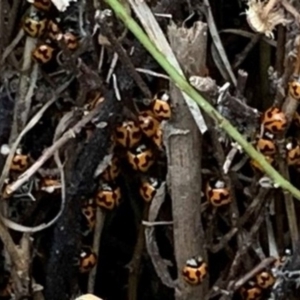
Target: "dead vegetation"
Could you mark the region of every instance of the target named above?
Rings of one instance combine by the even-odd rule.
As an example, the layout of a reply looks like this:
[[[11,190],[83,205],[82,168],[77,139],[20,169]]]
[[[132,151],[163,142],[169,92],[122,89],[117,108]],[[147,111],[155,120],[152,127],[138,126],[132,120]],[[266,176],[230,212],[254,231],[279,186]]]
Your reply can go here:
[[[0,299],[30,299],[41,300],[98,299],[158,300],[235,299],[298,299],[300,272],[299,243],[299,201],[264,173],[259,161],[250,158],[237,143],[223,131],[222,125],[201,110],[189,96],[181,91],[139,41],[115,15],[107,2],[87,0],[13,0],[2,0],[0,4],[1,19],[0,24],[0,116],[1,166],[0,187],[2,191],[0,222]],[[281,175],[299,189],[300,151],[299,129],[300,125],[300,81],[299,2],[290,0],[237,0],[141,1],[129,0],[120,2],[139,24],[168,61],[254,146]]]

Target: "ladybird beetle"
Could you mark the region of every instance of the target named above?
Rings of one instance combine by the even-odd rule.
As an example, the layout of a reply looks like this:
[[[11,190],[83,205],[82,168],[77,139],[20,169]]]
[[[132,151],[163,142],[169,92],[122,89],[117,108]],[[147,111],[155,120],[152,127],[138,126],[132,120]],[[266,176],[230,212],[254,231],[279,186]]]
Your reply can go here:
[[[154,117],[150,115],[146,112],[143,112],[138,115],[139,125],[142,131],[146,136],[150,138],[156,134],[157,129],[159,126],[159,122]]]
[[[88,199],[83,202],[81,211],[85,218],[87,222],[87,225],[89,230],[93,230],[95,226],[96,222],[96,205],[94,200],[92,199]]]
[[[37,62],[41,64],[45,64],[49,62],[52,59],[54,51],[54,48],[47,44],[42,44],[35,48],[35,49],[32,54],[33,59],[37,61]]]
[[[140,129],[134,121],[128,120],[130,121],[124,121],[121,125],[117,126],[116,131],[115,129],[116,142],[122,146],[126,148],[131,148],[137,145],[140,141],[142,137],[142,133]]]
[[[258,138],[256,143],[256,147],[262,154],[271,156],[275,154],[277,149],[273,139],[275,137],[272,135],[267,135],[265,132],[264,136]]]
[[[26,17],[23,23],[23,29],[28,36],[35,38],[41,37],[44,33],[46,29],[47,23],[47,19],[43,17],[41,17],[41,15],[35,12],[33,12]]]
[[[159,121],[171,119],[171,112],[170,99],[169,94],[164,91],[163,91],[154,96],[154,99],[151,105],[151,108],[154,115]]]
[[[294,115],[293,120],[296,126],[300,127],[300,114],[296,111]]]
[[[241,288],[240,292],[243,300],[257,300],[261,299],[262,295],[263,292],[261,288],[254,283],[256,282],[251,281]]]
[[[43,177],[40,183],[40,188],[42,191],[46,191],[48,193],[53,193],[55,191],[60,191],[61,187],[61,182],[57,179],[56,179],[49,177],[45,177],[44,179]]]
[[[263,271],[255,276],[256,282],[259,287],[263,289],[267,289],[274,285],[275,281],[275,280],[274,276],[270,273],[266,271]]]
[[[139,189],[139,192],[141,196],[144,200],[146,202],[151,202],[154,197],[157,191],[159,184],[158,180],[152,177],[148,178],[143,180]]]
[[[138,147],[133,151],[127,151],[127,158],[129,163],[132,167],[134,170],[138,171],[145,172],[151,167],[154,162],[154,156],[152,150],[144,145],[141,145]]]
[[[163,131],[161,127],[158,127],[155,134],[152,138],[152,140],[154,143],[158,148],[162,148],[163,142]]]
[[[206,188],[206,196],[208,200],[213,206],[218,207],[229,204],[232,201],[229,189],[225,186],[225,182],[220,180],[215,181],[217,182],[208,182]]]
[[[83,246],[80,253],[80,258],[79,269],[80,273],[87,273],[93,269],[96,266],[97,262],[97,256],[90,247],[86,246]]]
[[[295,80],[291,82],[290,81],[288,90],[289,96],[290,96],[296,100],[300,101],[300,82],[299,82]]]
[[[282,132],[286,128],[287,124],[287,119],[285,115],[279,108],[275,107],[272,107],[265,111],[263,115],[262,124],[267,131],[269,131],[274,134]]]
[[[96,204],[99,206],[108,210],[112,210],[118,206],[120,202],[121,196],[121,191],[119,187],[113,187],[107,183],[101,183],[100,187],[96,195]]]
[[[67,32],[63,34],[63,38],[66,45],[69,50],[76,50],[78,48],[78,44],[79,45],[77,36],[71,32]]]
[[[52,3],[51,0],[34,0],[32,4],[36,9],[45,11],[49,11],[51,7]]]
[[[109,164],[106,168],[101,175],[101,176],[105,181],[109,182],[113,181],[117,178],[120,173],[120,170],[118,158],[115,156],[114,156]]]
[[[207,265],[200,256],[196,258],[192,258],[187,260],[185,265],[183,268],[182,273],[184,280],[188,283],[192,285],[199,285],[203,280],[207,274],[208,273],[208,269]]]
[[[287,162],[289,166],[294,165],[299,165],[300,161],[300,146],[298,142],[294,140],[292,141],[287,143],[286,147],[287,151],[287,157],[286,155]]]
[[[16,154],[13,159],[11,164],[10,169],[12,171],[17,171],[22,172],[26,170],[28,168],[29,164],[29,157],[28,155]]]
[[[62,33],[58,25],[55,21],[51,20],[49,20],[47,26],[47,33],[49,38],[55,41],[57,40],[58,36],[58,35]]]
[[[263,168],[262,170],[261,166],[257,160],[251,159],[250,162],[251,166],[256,170],[263,171]],[[270,156],[265,156],[265,158],[269,164],[272,164],[274,162],[274,158],[273,158]]]
[[[104,101],[104,97],[101,96],[101,92],[99,91],[93,91],[89,93],[87,97],[87,104],[84,105],[85,110],[90,111],[94,109],[98,104]]]

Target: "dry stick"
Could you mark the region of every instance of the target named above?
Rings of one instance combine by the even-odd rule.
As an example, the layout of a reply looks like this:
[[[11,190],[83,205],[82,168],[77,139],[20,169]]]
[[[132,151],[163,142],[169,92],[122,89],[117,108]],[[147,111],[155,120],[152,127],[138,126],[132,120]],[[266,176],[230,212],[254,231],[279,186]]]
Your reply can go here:
[[[63,146],[71,139],[76,137],[76,134],[80,133],[81,129],[88,123],[98,114],[101,109],[102,105],[100,104],[73,127],[69,130],[59,139],[51,146],[47,149],[45,151],[39,158],[27,171],[20,175],[18,179],[10,185],[7,189],[7,194],[10,194],[14,192],[19,188],[34,175],[41,166],[51,157],[52,157],[55,152]]]
[[[162,48],[157,48],[150,40],[137,23],[126,11],[120,2],[116,0],[105,0],[108,5],[113,9],[116,14],[138,39],[141,43],[149,52],[153,57],[164,69],[170,76],[170,77],[183,92],[183,95],[187,95],[192,98],[189,99],[195,101],[216,123],[216,124],[235,140],[245,151],[250,157],[256,160],[267,175],[280,187],[290,192],[296,199],[300,200],[300,191],[288,181],[279,174],[266,160],[264,156],[260,153],[249,143],[245,139],[236,129],[232,124],[213,108],[186,80],[174,65],[178,65],[177,61],[172,60],[173,66],[170,61],[158,50]],[[149,9],[144,2],[138,4],[143,6],[143,10],[149,11]],[[134,0],[129,0],[132,6],[137,6]],[[150,31],[151,37],[155,36],[154,32]],[[147,29],[154,27],[148,24],[147,23]],[[141,15],[141,10],[136,14]],[[143,20],[140,21],[144,24]],[[157,29],[161,31],[159,27]],[[188,105],[191,104],[187,102]]]
[[[200,211],[201,199],[201,180],[202,138],[179,90],[172,82],[170,88],[170,96],[175,107],[174,114],[170,122],[166,124],[165,134],[166,136],[165,144],[167,151],[168,168],[167,183],[172,201],[172,212],[174,224],[173,228],[174,244],[174,249],[177,267],[178,287],[175,291],[175,300],[181,300],[185,299],[194,300],[198,299],[205,295],[207,288],[207,281],[201,286],[192,288],[186,285],[181,272],[186,260],[196,255],[201,255],[206,261],[207,257],[206,249],[203,248],[205,236],[201,221]],[[204,71],[206,63],[207,31],[207,24],[198,21],[192,28],[188,29],[178,27],[174,24],[168,27],[168,35],[170,43],[176,57],[181,65],[185,66],[187,78],[193,75],[193,70],[197,69]]]
[[[107,19],[105,17],[104,20],[98,21],[101,25],[101,29],[102,31],[106,36],[110,42],[115,51],[126,68],[130,76],[132,76],[135,81],[137,85],[143,93],[145,97],[150,98],[148,99],[152,98],[152,94],[150,90],[142,78],[139,74],[135,69],[135,67],[125,51],[115,36],[111,28],[106,23]]]
[[[72,79],[60,86],[56,91],[54,96],[43,106],[29,122],[19,135],[16,140],[13,144],[10,149],[10,153],[7,158],[0,178],[0,190],[4,190],[3,189],[4,182],[7,177],[8,176],[12,160],[14,156],[18,146],[25,134],[34,127],[41,118],[46,110],[56,101],[58,95],[62,93],[69,85],[73,78]]]
[[[93,239],[93,250],[97,255],[98,258],[99,256],[100,245],[102,232],[105,220],[106,214],[100,207],[97,207],[95,229]],[[94,291],[95,283],[97,272],[97,266],[91,270],[91,271],[89,275],[88,284],[88,290],[87,288],[88,293],[93,293]]]
[[[220,38],[218,32],[213,16],[210,5],[209,0],[204,0],[205,8],[205,13],[208,25],[213,42],[224,65],[229,76],[231,80],[235,87],[237,85],[237,81],[230,64]]]

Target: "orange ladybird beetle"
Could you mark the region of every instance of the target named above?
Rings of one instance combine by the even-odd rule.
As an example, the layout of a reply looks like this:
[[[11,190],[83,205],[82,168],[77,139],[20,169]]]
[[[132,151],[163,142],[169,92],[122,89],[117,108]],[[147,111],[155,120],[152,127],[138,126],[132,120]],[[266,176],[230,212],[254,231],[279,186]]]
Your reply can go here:
[[[104,97],[102,97],[101,92],[96,90],[95,91],[91,91],[87,96],[86,104],[84,105],[84,109],[88,111],[90,111],[94,109],[98,104],[104,101]]]
[[[61,189],[61,182],[57,179],[56,179],[49,177],[44,177],[46,178],[42,178],[40,184],[40,189],[48,193],[52,193],[56,191],[58,191],[58,193]]]
[[[138,117],[139,123],[139,125],[142,131],[146,136],[150,138],[156,134],[157,130],[159,127],[159,122],[152,116],[148,114],[150,113],[145,112],[141,112]]]
[[[198,256],[200,257],[195,257],[187,260],[185,265],[183,268],[182,273],[184,280],[188,283],[192,285],[198,285],[202,283],[204,279],[208,272],[208,268],[206,263],[203,261],[202,257]]]
[[[40,64],[45,64],[49,62],[52,59],[54,51],[54,48],[47,44],[42,44],[35,48],[35,49],[32,54],[33,59],[39,63]]]
[[[28,168],[30,160],[28,155],[18,154],[16,154],[13,159],[11,164],[10,169],[12,171],[17,171],[22,172],[26,170]]]
[[[206,188],[206,195],[207,199],[213,206],[218,207],[229,204],[232,201],[229,189],[226,187],[225,182],[221,180],[217,180],[216,182],[212,181],[207,183]]]
[[[164,91],[161,92],[154,96],[154,99],[152,103],[151,104],[151,109],[156,119],[160,121],[165,120],[167,120],[171,118],[171,113],[170,98],[168,93]]]
[[[152,138],[152,140],[154,143],[158,148],[162,148],[163,142],[163,131],[161,127],[158,127],[155,134]]]
[[[66,45],[69,50],[75,50],[79,47],[77,46],[79,45],[77,36],[73,33],[71,32],[67,32],[63,34],[63,38]]]
[[[80,253],[79,268],[80,273],[87,273],[89,272],[96,266],[97,262],[97,256],[90,247],[86,246],[83,246]]]
[[[58,35],[62,33],[59,27],[58,23],[52,20],[49,20],[47,26],[47,34],[50,39],[56,41],[58,37]]]
[[[88,199],[83,202],[82,207],[81,209],[87,223],[86,223],[88,227],[89,230],[93,230],[95,226],[96,222],[96,205],[94,199]]]
[[[50,0],[34,0],[32,4],[33,6],[39,10],[45,11],[49,11],[51,7],[52,3],[52,1]]]
[[[300,127],[300,114],[296,111],[293,118],[293,121],[296,126]]]
[[[250,162],[251,166],[256,170],[263,171],[263,170],[261,166],[257,160],[251,159]],[[266,161],[270,164],[272,164],[274,162],[274,158],[270,156],[265,156]]]
[[[119,187],[114,187],[110,185],[107,183],[101,183],[98,191],[96,195],[96,204],[99,206],[108,210],[112,210],[118,206],[120,202],[121,196],[121,191]]]
[[[290,96],[296,100],[300,101],[300,82],[296,80],[295,80],[291,82],[290,81],[288,90],[289,96]]]
[[[240,293],[243,300],[257,300],[261,299],[263,291],[262,290],[259,286],[257,286],[255,282],[251,281],[250,281],[244,285],[240,290]]]
[[[143,144],[136,148],[135,150],[131,151],[127,151],[127,158],[129,163],[132,167],[134,170],[144,172],[148,171],[149,168],[153,165],[154,161],[154,155],[151,149],[146,147],[147,146]]]
[[[23,29],[28,36],[35,38],[41,37],[44,33],[46,29],[47,23],[47,19],[43,17],[39,14],[35,12],[31,13],[25,18],[25,19],[23,23]]]
[[[299,143],[295,140],[291,141],[289,141],[286,145],[287,154],[286,155],[287,162],[289,166],[294,165],[299,165],[300,163],[300,147]]]
[[[142,133],[140,129],[137,124],[133,121],[131,120],[127,120],[129,121],[125,121],[115,129],[115,132],[116,142],[122,146],[126,148],[131,148],[137,145],[140,141],[142,137]]]
[[[120,174],[120,170],[118,158],[115,156],[114,156],[111,161],[101,175],[101,178],[108,182],[114,181],[118,176]]]
[[[154,197],[157,191],[158,185],[159,187],[159,182],[156,178],[150,177],[148,178],[143,180],[139,189],[139,192],[141,196],[144,200],[146,202],[151,202]]]
[[[267,289],[273,286],[275,282],[275,278],[274,277],[270,272],[264,271],[255,276],[255,279],[258,286],[263,289]]]
[[[275,154],[277,149],[273,139],[275,137],[271,134],[267,134],[266,132],[263,136],[258,138],[256,142],[256,148],[263,154],[267,156],[271,156]]]
[[[287,119],[285,115],[279,108],[275,107],[272,107],[265,111],[263,115],[262,124],[267,131],[269,131],[274,134],[282,132],[286,128],[287,124]]]

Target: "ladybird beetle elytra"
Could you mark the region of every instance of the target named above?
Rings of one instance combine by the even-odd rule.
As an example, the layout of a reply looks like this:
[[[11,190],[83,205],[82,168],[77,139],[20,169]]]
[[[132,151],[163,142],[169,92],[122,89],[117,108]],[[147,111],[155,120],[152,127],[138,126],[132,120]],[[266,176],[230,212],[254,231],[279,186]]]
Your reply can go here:
[[[29,157],[28,155],[16,154],[13,159],[11,164],[10,169],[12,171],[17,171],[22,172],[26,170],[28,168],[29,164]]]
[[[83,246],[81,250],[79,264],[79,269],[80,273],[87,273],[89,272],[96,266],[97,262],[97,256],[91,248],[87,246]]]
[[[271,156],[275,154],[277,150],[276,147],[275,143],[273,139],[268,137],[266,135],[262,137],[257,138],[256,147],[262,154]]]
[[[275,282],[275,278],[270,272],[264,271],[255,276],[255,279],[258,286],[263,289],[267,289],[273,286]]]
[[[109,182],[113,181],[119,176],[120,172],[119,162],[117,157],[115,156],[114,156],[109,164],[106,168],[101,175],[101,178],[106,181]]]
[[[170,103],[170,98],[167,92],[161,92],[154,96],[154,99],[151,104],[151,108],[154,115],[159,121],[166,120],[170,119],[172,113]]]
[[[258,170],[262,172],[263,170],[260,164],[257,160],[251,159],[250,161],[250,165],[256,170]],[[270,156],[265,156],[266,161],[270,164],[272,165],[273,161],[274,163],[274,158]]]
[[[23,29],[25,33],[31,37],[36,38],[41,37],[44,33],[46,29],[47,23],[47,19],[43,17],[36,13],[30,13],[25,19],[23,23]]]
[[[96,220],[96,205],[93,199],[89,199],[89,200],[84,201],[82,205],[82,213],[84,216],[89,230],[93,230],[95,228]]]
[[[163,144],[163,131],[161,127],[158,127],[156,131],[156,132],[152,138],[152,140],[154,143],[158,148],[162,148]]]
[[[186,261],[186,263],[182,270],[182,274],[185,281],[189,284],[194,285],[198,285],[202,283],[208,272],[208,268],[206,263],[205,263],[201,257],[196,257],[198,258],[192,258]]]
[[[295,165],[299,165],[300,163],[300,146],[298,142],[290,142],[286,144],[287,154],[286,159],[289,166]]]
[[[55,21],[51,20],[49,20],[47,26],[47,34],[50,39],[56,41],[58,37],[62,32],[59,27],[59,26]]]
[[[119,206],[121,197],[121,191],[119,187],[113,187],[107,183],[102,183],[96,195],[96,204],[100,207],[108,210],[112,210],[118,206]]]
[[[207,199],[213,206],[218,207],[229,204],[232,201],[229,189],[226,187],[224,182],[220,180],[219,180],[214,183],[210,182],[207,183],[206,188],[206,195]]]
[[[253,282],[249,282],[244,286],[240,289],[240,293],[242,297],[243,300],[260,300],[262,296],[263,292],[262,289]]]
[[[136,171],[145,172],[153,165],[154,161],[154,155],[151,149],[146,147],[144,144],[138,147],[133,151],[127,151],[127,159],[132,168]]]
[[[293,117],[293,121],[296,126],[300,127],[300,114],[296,111]]]
[[[139,125],[142,131],[146,136],[150,138],[156,134],[157,129],[159,126],[159,122],[154,117],[150,115],[146,112],[143,112],[138,115]]]
[[[33,59],[39,63],[40,64],[45,64],[49,62],[52,59],[54,51],[54,48],[47,44],[42,44],[35,48],[35,49],[32,54]]]
[[[67,32],[63,34],[63,38],[66,45],[69,50],[76,50],[78,48],[78,44],[79,45],[77,36],[75,35],[71,32]]]
[[[293,81],[289,83],[288,92],[289,96],[290,96],[294,99],[298,101],[300,100],[300,82],[296,80]]]
[[[49,11],[52,5],[52,1],[50,0],[34,0],[32,4],[36,9],[44,11]]]
[[[102,95],[100,91],[94,91],[88,94],[86,102],[87,102],[84,106],[84,107],[87,111],[91,111],[92,110],[100,103],[104,101],[104,97],[102,97]]]
[[[116,127],[115,132],[116,142],[120,145],[126,148],[132,148],[136,146],[140,141],[142,137],[142,133],[141,130],[137,124],[133,121],[129,120],[130,121],[125,121],[120,125]]]
[[[266,130],[271,132],[275,134],[284,131],[287,125],[287,119],[285,115],[279,108],[275,107],[272,107],[265,111],[263,115],[262,124]]]
[[[157,179],[152,177],[148,178],[143,180],[139,189],[139,192],[141,196],[144,200],[146,202],[151,202],[155,195],[156,194],[159,183]]]

